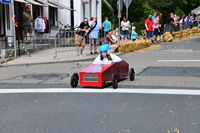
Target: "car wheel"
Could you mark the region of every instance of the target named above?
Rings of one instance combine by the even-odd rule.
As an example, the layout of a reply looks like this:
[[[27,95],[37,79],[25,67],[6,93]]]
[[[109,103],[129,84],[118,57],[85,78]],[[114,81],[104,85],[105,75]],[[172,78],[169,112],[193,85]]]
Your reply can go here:
[[[79,79],[79,77],[77,73],[75,73],[71,76],[70,83],[71,87],[74,88],[77,86]]]
[[[131,80],[132,82],[135,78],[135,72],[133,68],[130,68],[129,73],[130,82]]]
[[[117,78],[115,74],[112,74],[111,80],[112,84],[112,86],[114,89],[118,88],[118,83]]]

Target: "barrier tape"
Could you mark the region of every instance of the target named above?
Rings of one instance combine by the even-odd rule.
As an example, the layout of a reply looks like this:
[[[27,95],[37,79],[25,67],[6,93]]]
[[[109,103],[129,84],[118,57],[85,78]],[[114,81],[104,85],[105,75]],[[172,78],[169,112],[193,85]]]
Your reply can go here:
[[[20,43],[20,44],[25,52],[27,52],[25,53],[31,57],[30,53],[29,53],[22,43]]]

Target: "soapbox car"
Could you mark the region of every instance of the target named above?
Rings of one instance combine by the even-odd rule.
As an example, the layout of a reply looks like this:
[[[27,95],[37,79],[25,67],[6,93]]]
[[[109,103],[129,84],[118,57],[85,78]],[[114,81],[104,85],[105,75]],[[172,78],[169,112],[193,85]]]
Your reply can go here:
[[[129,76],[129,78],[132,82],[135,78],[135,72],[133,68],[130,68],[129,70],[129,65],[128,63],[124,61],[121,61],[116,63],[112,63],[106,64],[108,63],[102,64],[92,64],[87,67],[78,73],[74,73],[71,77],[70,82],[71,87],[75,88],[78,84],[79,82],[79,86],[92,87],[103,87],[107,85],[112,84],[112,86],[115,90],[118,86],[118,81],[124,78]]]

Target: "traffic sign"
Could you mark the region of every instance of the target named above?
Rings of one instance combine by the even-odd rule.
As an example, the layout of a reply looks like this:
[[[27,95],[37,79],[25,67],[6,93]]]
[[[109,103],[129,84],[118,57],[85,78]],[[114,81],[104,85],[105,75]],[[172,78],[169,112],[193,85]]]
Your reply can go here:
[[[117,8],[119,12],[121,12],[123,8],[123,4],[122,0],[119,0],[117,2]],[[118,6],[119,2],[120,1],[120,11],[119,8],[119,4]]]
[[[13,2],[13,0],[1,0],[1,3],[6,4],[12,4]]]
[[[124,3],[127,9],[129,7],[132,1],[133,0],[123,0]]]

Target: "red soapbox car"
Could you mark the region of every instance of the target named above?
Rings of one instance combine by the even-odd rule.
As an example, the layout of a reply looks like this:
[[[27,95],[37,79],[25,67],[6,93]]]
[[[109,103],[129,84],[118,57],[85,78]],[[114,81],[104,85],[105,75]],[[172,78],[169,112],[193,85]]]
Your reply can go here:
[[[118,81],[124,78],[129,76],[129,77],[132,82],[135,78],[135,72],[133,68],[130,68],[129,70],[129,64],[126,62],[122,60],[122,61],[114,63],[112,63],[106,64],[108,63],[102,64],[92,64],[87,67],[78,73],[74,73],[71,77],[70,82],[71,87],[75,88],[78,84],[79,82],[79,86],[92,87],[103,87],[107,85],[112,84],[112,86],[115,90],[118,86]]]

